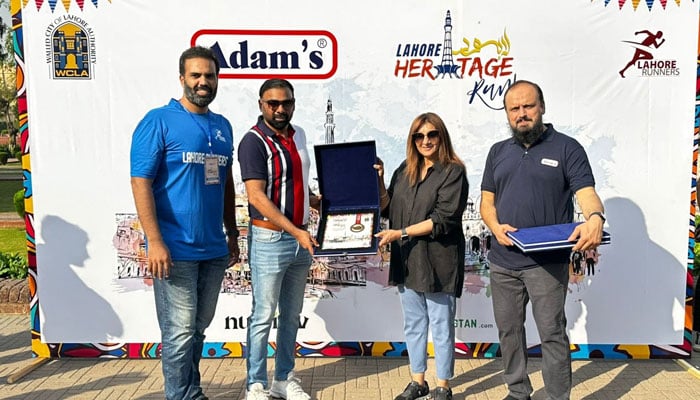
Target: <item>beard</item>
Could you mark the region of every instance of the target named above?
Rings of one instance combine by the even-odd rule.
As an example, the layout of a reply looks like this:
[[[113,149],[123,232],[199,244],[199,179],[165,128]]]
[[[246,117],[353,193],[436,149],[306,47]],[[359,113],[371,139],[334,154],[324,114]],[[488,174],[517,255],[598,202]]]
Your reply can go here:
[[[288,114],[284,113],[280,113],[275,115],[267,121],[273,128],[280,131],[284,129],[288,126],[290,122],[290,118]],[[282,119],[279,118],[281,117]]]
[[[531,129],[519,129],[516,127],[510,126],[514,139],[524,146],[529,146],[535,143],[543,134],[545,130],[545,127],[541,119],[538,119],[533,125]]]
[[[215,99],[217,91],[216,88],[212,88],[208,86],[202,86],[190,87],[185,84],[185,97],[192,103],[200,107],[206,107]],[[200,95],[196,92],[200,90],[204,90],[208,93],[204,95]]]

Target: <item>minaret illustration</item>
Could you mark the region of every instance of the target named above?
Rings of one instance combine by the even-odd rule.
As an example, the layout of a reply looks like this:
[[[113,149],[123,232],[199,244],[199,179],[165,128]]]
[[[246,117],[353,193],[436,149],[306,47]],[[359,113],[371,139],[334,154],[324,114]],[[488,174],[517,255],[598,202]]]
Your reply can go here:
[[[334,143],[334,131],[335,127],[334,120],[334,115],[332,109],[332,102],[330,97],[327,102],[326,121],[324,124],[325,130],[325,143],[330,144]]]
[[[462,78],[457,72],[458,66],[454,64],[452,53],[452,43],[451,34],[452,28],[450,11],[448,10],[445,18],[443,52],[442,60],[441,64],[436,66],[438,72],[436,78],[440,77],[444,78],[447,74],[450,77]]]

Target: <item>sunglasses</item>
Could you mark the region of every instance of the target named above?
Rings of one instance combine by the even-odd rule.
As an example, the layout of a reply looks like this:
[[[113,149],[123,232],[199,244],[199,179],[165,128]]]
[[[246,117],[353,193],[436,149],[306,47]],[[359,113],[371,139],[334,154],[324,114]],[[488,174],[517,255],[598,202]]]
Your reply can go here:
[[[261,102],[265,103],[270,109],[275,110],[281,105],[284,109],[289,109],[293,107],[295,103],[295,99],[290,99],[281,101],[277,100],[261,100]]]
[[[429,139],[434,139],[438,137],[440,133],[436,130],[432,130],[434,131],[430,131],[426,134],[421,133],[417,132],[412,134],[412,137],[413,141],[423,141],[427,135],[428,140]]]

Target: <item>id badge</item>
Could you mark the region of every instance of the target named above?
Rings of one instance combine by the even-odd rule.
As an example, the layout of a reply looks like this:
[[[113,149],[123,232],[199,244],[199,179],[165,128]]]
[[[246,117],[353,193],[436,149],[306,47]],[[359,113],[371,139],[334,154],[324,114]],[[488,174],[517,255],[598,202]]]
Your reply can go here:
[[[205,185],[219,184],[220,182],[218,162],[218,156],[214,155],[205,155]]]

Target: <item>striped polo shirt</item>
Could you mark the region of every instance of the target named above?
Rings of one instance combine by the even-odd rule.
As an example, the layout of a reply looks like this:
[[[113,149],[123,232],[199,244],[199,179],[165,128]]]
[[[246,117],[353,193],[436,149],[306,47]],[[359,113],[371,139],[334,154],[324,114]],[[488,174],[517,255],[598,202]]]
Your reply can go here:
[[[309,209],[308,194],[308,174],[310,163],[305,134],[303,130],[296,126],[290,126],[288,139],[277,134],[268,127],[260,115],[257,122],[243,137],[238,147],[238,159],[241,171],[241,177],[243,181],[254,179],[266,181],[265,190],[267,196],[293,224],[300,226],[308,222]],[[261,213],[249,203],[249,217],[255,219],[265,219]]]

